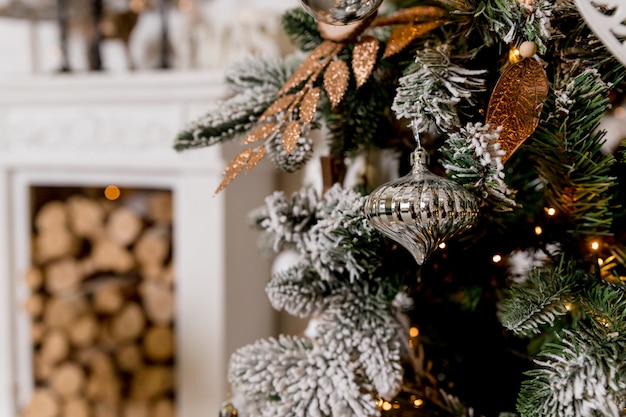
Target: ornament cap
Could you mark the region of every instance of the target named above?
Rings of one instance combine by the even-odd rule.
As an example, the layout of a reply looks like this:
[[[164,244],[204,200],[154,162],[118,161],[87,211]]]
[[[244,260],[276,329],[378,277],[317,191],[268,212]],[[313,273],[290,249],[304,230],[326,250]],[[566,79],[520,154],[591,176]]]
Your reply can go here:
[[[418,147],[411,153],[410,158],[410,162],[413,171],[418,170],[423,170],[428,164],[428,153],[424,148]]]

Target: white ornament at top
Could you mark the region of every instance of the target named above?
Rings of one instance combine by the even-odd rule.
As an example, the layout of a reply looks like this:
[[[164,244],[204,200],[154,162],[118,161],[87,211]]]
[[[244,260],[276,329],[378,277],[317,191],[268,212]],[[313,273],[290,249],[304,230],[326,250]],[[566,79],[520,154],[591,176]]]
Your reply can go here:
[[[575,0],[578,9],[588,25],[609,50],[622,64],[626,66],[626,42],[622,41],[626,36],[626,0]]]

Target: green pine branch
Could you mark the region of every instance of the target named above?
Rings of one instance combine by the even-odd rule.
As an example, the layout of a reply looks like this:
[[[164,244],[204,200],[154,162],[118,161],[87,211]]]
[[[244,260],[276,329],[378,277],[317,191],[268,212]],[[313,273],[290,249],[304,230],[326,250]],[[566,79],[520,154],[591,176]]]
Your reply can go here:
[[[265,110],[275,101],[278,91],[291,75],[299,63],[299,59],[295,57],[289,57],[283,60],[275,59],[263,59],[259,57],[251,57],[230,67],[225,77],[226,85],[231,90],[232,95],[218,103],[205,115],[195,120],[178,134],[174,142],[174,148],[178,151],[211,146],[234,139],[254,128],[258,119]]]
[[[577,289],[581,282],[584,272],[578,269],[574,262],[569,262],[562,256],[559,264],[533,269],[523,283],[513,285],[505,291],[506,297],[500,305],[500,316],[503,326],[516,334],[524,336],[531,336],[539,334],[548,326],[552,326],[558,318],[567,314],[567,306],[573,302]]]
[[[320,44],[323,40],[317,28],[317,24],[314,18],[307,13],[301,8],[290,9],[284,12],[281,18],[282,27],[285,33],[288,37],[293,46],[302,51],[311,51]]]
[[[612,204],[611,197],[617,180],[611,175],[611,167],[615,160],[613,156],[602,154],[601,149],[604,132],[598,130],[600,118],[605,114],[608,104],[608,87],[593,70],[587,70],[556,85],[554,91],[544,106],[542,122],[532,137],[532,145],[526,148],[536,165],[536,170],[543,182],[546,202],[556,209],[560,219],[566,226],[571,236],[594,235],[610,235],[613,211],[618,208]]]

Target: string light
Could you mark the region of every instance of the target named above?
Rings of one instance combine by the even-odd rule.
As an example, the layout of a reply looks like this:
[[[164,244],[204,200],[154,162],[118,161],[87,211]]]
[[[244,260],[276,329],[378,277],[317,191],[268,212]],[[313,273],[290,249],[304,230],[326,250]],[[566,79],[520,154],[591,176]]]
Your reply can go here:
[[[446,244],[447,243],[443,242],[438,245],[440,249],[444,249],[446,248]]]
[[[416,327],[411,327],[409,333],[410,337],[414,338],[418,336],[419,334],[419,329]]]
[[[534,231],[536,235],[541,235],[543,231],[541,227],[542,226],[535,226]]]
[[[498,263],[502,261],[502,256],[499,254],[495,254],[494,256],[493,254],[492,260],[494,263]]]
[[[509,63],[516,63],[520,61],[520,52],[518,48],[511,48],[509,51]]]
[[[592,241],[591,244],[591,248],[593,251],[597,251],[599,248],[599,242],[597,241]]]
[[[119,198],[121,193],[120,189],[117,186],[113,185],[108,185],[104,190],[104,194],[105,198],[112,201],[115,200]]]
[[[546,213],[550,216],[554,216],[556,213],[556,209],[552,207],[548,207],[550,208],[545,208]]]
[[[414,407],[417,408],[421,407],[424,403],[424,400],[420,399],[415,399],[413,402]]]

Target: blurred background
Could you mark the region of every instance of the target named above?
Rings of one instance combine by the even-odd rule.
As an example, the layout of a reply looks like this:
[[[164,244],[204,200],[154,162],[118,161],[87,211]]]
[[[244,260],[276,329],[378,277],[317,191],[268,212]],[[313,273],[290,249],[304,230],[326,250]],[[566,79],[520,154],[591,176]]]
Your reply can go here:
[[[288,45],[283,41],[278,17],[285,8],[297,6],[296,0],[283,0],[260,3],[249,0],[226,1],[222,0],[0,0],[0,46],[3,52],[0,67],[1,74],[50,73],[61,71],[105,70],[114,71],[167,69],[176,70],[207,70],[222,69],[239,58],[249,53],[281,54]],[[94,57],[97,46],[100,61]]]
[[[256,231],[247,224],[247,216],[272,190],[300,183],[301,178],[277,176],[273,167],[260,165],[252,176],[242,176],[220,195],[212,195],[222,179],[222,171],[237,149],[237,144],[177,153],[172,146],[176,134],[228,96],[222,80],[226,67],[252,53],[280,57],[292,51],[280,28],[281,11],[298,5],[296,0],[251,1],[243,0],[0,0],[0,417],[198,417],[217,413],[228,392],[226,369],[229,356],[238,347],[281,332],[301,332],[303,323],[272,311],[263,289],[276,262],[258,255]]]

